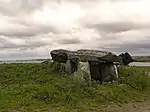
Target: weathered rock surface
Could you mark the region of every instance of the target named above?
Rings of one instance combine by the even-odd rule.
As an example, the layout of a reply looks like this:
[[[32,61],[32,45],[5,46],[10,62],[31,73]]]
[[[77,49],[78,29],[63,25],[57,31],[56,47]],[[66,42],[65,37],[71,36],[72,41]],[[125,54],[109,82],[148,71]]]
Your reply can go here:
[[[67,60],[66,65],[66,72],[67,74],[71,74],[72,73],[72,69],[71,62],[70,60]]]
[[[84,50],[78,50],[77,52],[77,56],[81,58],[80,59],[81,61],[84,60],[85,57],[85,60],[92,61],[107,62],[120,62],[121,61],[120,57],[110,52],[97,50],[86,50],[82,49]]]
[[[127,65],[135,60],[133,60],[133,59],[129,53],[125,52],[126,53],[123,53],[119,55],[122,59],[122,64]]]
[[[103,81],[107,82],[111,81],[110,82],[114,80],[117,80],[118,78],[118,72],[116,67],[117,66],[112,63],[107,63],[109,64],[105,64],[101,65],[101,72],[103,80]]]
[[[76,70],[77,72],[78,66],[78,58],[77,57],[73,57],[69,60],[67,60],[66,65],[66,72],[69,74],[71,74],[75,72]]]
[[[59,49],[58,50],[54,50],[50,52],[50,54],[52,58],[53,61],[56,61],[60,63],[66,63],[68,59],[67,53],[68,51],[67,50]]]
[[[50,53],[52,57],[53,60],[59,62],[66,63],[68,59],[70,59],[75,56],[78,57],[79,61],[85,62],[86,61],[94,61],[103,62],[101,63],[106,62],[120,62],[121,60],[122,59],[118,56],[110,52],[105,51],[93,50],[84,50],[84,49],[76,51],[71,51],[60,49],[56,50],[51,51],[51,53]]]
[[[75,72],[74,73],[74,79],[75,83],[79,84],[80,85],[86,85],[90,86],[91,84],[91,80],[90,67],[88,62],[79,62],[78,66],[78,70]]]
[[[100,69],[100,63],[96,62],[89,61],[90,68],[91,78],[97,81],[100,81],[102,84],[102,75]]]
[[[114,54],[110,52],[105,51],[93,50],[86,50],[84,49],[76,51],[71,51],[61,49],[55,50],[54,50],[50,52],[53,61],[55,61],[59,63],[63,63],[66,64],[65,70],[67,74],[74,74],[74,76],[78,79],[83,81],[80,82],[85,82],[88,84],[90,83],[85,81],[89,81],[91,79],[97,80],[101,82],[101,83],[104,81],[112,81],[117,79],[118,77],[117,67],[115,65],[114,67],[114,62],[120,63],[122,58],[121,57]]]
[[[90,62],[90,71],[92,79],[94,79],[100,81],[102,84],[103,81],[107,82],[115,80],[119,79],[118,78],[118,74],[117,67],[112,63],[104,63]]]

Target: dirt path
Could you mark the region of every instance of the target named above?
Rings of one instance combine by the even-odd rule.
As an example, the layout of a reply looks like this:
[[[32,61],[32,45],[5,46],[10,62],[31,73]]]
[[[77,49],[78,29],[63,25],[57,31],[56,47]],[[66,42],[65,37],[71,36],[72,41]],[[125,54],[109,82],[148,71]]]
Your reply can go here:
[[[131,104],[127,104],[120,106],[122,107],[117,106],[113,106],[105,107],[107,108],[102,111],[103,112],[150,112],[150,101],[149,101],[142,103]]]

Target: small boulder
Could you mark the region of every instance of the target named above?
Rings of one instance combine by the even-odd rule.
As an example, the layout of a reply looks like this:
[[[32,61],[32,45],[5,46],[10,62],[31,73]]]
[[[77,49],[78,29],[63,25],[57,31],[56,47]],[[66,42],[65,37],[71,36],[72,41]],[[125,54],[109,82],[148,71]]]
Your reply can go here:
[[[127,65],[132,62],[134,61],[132,57],[129,53],[126,52],[119,55],[120,56],[122,60],[122,64]]]
[[[52,60],[60,63],[66,63],[68,59],[67,52],[69,51],[60,49],[58,50],[54,50],[50,52],[50,54],[52,58]]]

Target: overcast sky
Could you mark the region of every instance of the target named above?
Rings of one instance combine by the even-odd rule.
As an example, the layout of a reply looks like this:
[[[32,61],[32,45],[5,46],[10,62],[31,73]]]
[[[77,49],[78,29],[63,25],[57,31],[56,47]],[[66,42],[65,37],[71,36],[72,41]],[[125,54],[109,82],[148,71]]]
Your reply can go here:
[[[82,48],[97,49],[111,51],[118,54],[122,52],[128,52],[133,55],[150,55],[150,0],[0,0],[0,60],[7,59],[17,59],[40,58],[49,58],[49,52],[54,49],[61,48],[72,50],[76,50]]]

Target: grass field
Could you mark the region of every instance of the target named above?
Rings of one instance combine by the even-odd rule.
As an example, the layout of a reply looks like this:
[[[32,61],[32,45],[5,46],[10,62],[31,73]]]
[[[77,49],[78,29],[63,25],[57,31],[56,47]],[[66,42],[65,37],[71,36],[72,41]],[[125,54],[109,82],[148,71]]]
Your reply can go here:
[[[133,59],[135,59],[135,62],[150,62],[150,56],[133,56]]]
[[[2,64],[0,67],[0,112],[11,112],[15,111],[24,112],[78,112],[98,112],[103,109],[103,105],[120,105],[124,103],[137,102],[141,102],[150,99],[150,79],[147,72],[150,71],[150,67],[121,67],[119,70],[120,75],[120,79],[118,82],[111,84],[102,84],[102,85],[93,82],[91,87],[85,86],[77,86],[73,81],[71,76],[60,75],[59,73],[52,72],[52,69],[48,65],[44,64]]]

